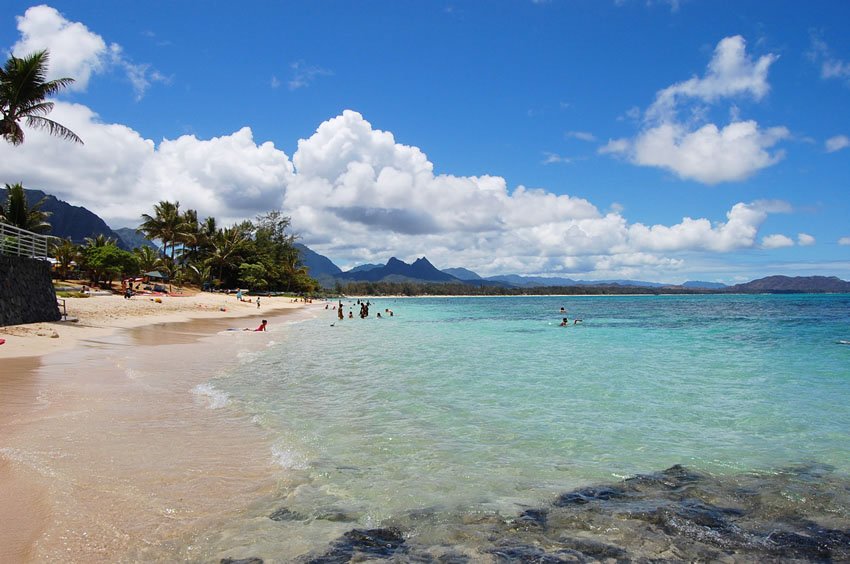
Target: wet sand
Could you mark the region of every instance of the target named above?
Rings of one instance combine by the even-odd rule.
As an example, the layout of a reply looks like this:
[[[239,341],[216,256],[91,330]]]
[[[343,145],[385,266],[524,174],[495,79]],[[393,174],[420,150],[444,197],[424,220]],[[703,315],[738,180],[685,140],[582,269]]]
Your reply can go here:
[[[45,356],[2,360],[0,371],[0,523],[0,562],[69,562],[161,560],[178,547],[183,551],[207,521],[241,513],[253,500],[275,490],[283,470],[272,460],[270,438],[248,417],[212,407],[204,393],[194,393],[194,388],[237,363],[239,354],[268,346],[271,342],[286,339],[286,321],[305,313],[261,312],[271,322],[268,334],[225,330],[246,325],[248,320],[226,318],[152,324],[125,331],[91,332],[72,349]]]

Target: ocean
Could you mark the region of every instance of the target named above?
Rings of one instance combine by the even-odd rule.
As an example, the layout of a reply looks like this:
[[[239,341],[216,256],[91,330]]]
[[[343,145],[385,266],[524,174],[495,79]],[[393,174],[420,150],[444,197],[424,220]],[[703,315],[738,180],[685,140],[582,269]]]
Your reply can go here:
[[[266,561],[334,562],[367,557],[433,562],[516,561],[549,562],[641,558],[762,560],[766,558],[850,559],[850,347],[839,342],[850,338],[850,295],[620,296],[370,299],[370,318],[360,320],[355,299],[343,300],[355,319],[338,320],[333,309],[316,309],[314,318],[271,325],[274,340],[264,348],[240,353],[239,358],[190,391],[209,408],[251,420],[270,439],[270,453],[282,476],[273,492],[257,499],[243,517],[214,525],[216,531],[192,542],[193,555],[211,559],[260,557]]]

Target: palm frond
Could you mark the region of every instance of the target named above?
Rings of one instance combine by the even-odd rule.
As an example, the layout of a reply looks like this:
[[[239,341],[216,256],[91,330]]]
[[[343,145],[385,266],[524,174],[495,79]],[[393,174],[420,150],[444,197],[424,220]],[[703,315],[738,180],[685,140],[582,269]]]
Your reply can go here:
[[[40,116],[31,116],[27,116],[27,124],[31,127],[42,129],[44,129],[50,134],[71,141],[81,144],[84,144],[81,138],[68,128],[48,118]]]

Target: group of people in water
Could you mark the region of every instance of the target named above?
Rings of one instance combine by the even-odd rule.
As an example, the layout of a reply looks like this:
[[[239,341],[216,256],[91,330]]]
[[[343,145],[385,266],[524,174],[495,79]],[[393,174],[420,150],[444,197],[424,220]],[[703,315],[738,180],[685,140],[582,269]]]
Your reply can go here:
[[[362,301],[358,299],[356,304],[360,309],[359,316],[361,319],[365,319],[369,317],[369,309],[371,305],[370,300]],[[344,306],[341,300],[330,309],[337,311],[337,316],[339,320],[343,320],[345,317],[344,310]],[[391,317],[395,314],[391,309],[387,308],[383,312]],[[353,309],[350,309],[348,313],[348,318],[353,320],[354,316]],[[376,314],[376,318],[383,318],[381,311]],[[326,304],[325,309],[329,309],[330,304]]]
[[[564,316],[559,326],[565,327],[570,325],[568,317]],[[572,325],[576,325],[582,322],[582,319],[574,318]],[[563,306],[560,309],[560,314],[567,315],[567,310]]]

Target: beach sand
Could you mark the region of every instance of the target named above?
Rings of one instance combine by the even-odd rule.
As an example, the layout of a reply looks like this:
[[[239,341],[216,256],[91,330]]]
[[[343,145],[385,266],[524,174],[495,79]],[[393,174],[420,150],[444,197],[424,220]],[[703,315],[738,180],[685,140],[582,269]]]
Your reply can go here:
[[[143,297],[99,296],[66,300],[68,315],[79,318],[78,322],[41,323],[0,328],[0,337],[7,339],[0,354],[0,562],[44,562],[139,561],[162,558],[174,546],[184,546],[209,519],[241,511],[258,496],[278,488],[281,468],[275,465],[265,432],[251,421],[210,405],[211,398],[195,389],[210,378],[210,366],[223,371],[238,361],[239,354],[272,345],[299,305],[288,298],[263,298],[261,308],[217,293],[181,297],[163,297],[160,304]],[[227,332],[229,328],[255,327],[262,317],[270,320],[271,333]],[[180,366],[181,378],[173,378],[173,366]]]
[[[77,322],[67,321],[38,323],[0,327],[0,337],[6,341],[0,348],[0,360],[18,357],[39,356],[53,352],[70,349],[82,340],[102,338],[119,330],[147,325],[185,321],[191,319],[222,319],[247,316],[259,318],[281,310],[297,308],[301,306],[284,297],[262,297],[260,309],[256,308],[256,303],[240,302],[232,295],[209,293],[188,294],[183,295],[165,296],[155,296],[138,295],[128,300],[118,295],[93,296],[85,298],[66,298],[65,303],[68,319],[77,318]]]

